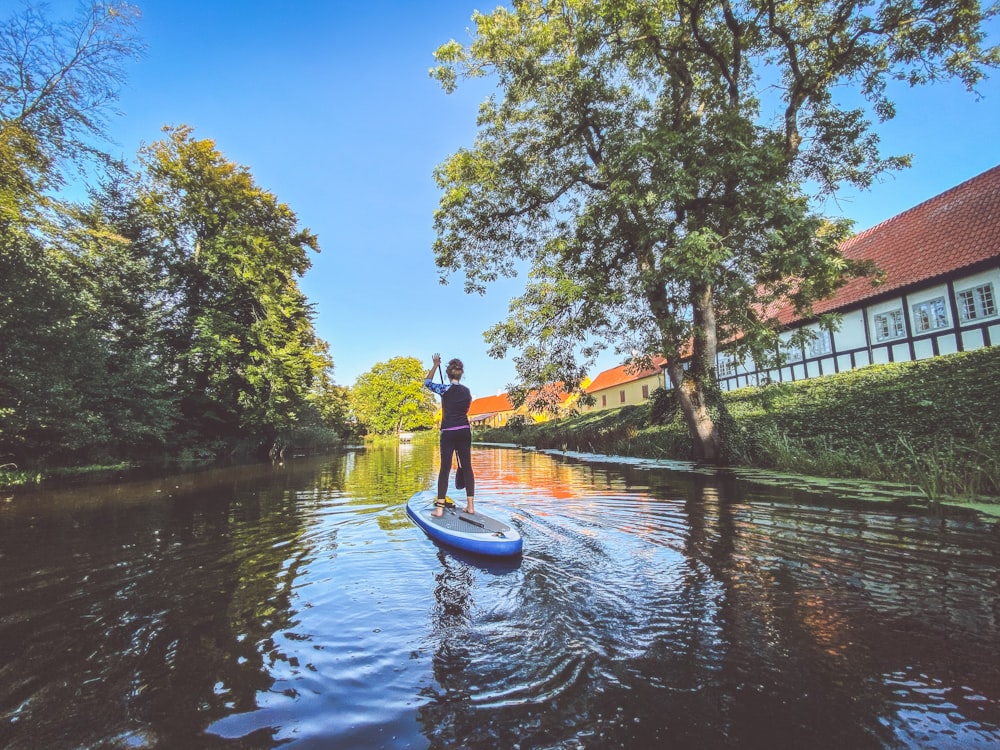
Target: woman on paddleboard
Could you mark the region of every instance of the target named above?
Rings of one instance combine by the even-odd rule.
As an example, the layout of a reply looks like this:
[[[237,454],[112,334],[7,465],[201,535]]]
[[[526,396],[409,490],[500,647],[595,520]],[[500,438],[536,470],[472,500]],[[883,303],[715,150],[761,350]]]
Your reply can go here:
[[[474,501],[475,480],[471,462],[471,428],[468,418],[468,412],[472,399],[470,390],[460,382],[464,372],[463,363],[458,359],[449,360],[446,370],[449,383],[434,383],[435,370],[440,372],[440,354],[434,353],[432,366],[425,377],[423,384],[441,397],[442,407],[442,417],[440,433],[440,467],[437,486],[437,498],[432,516],[441,517],[446,506],[446,494],[452,463],[452,456],[457,453],[464,479],[467,498],[466,514],[475,514]]]

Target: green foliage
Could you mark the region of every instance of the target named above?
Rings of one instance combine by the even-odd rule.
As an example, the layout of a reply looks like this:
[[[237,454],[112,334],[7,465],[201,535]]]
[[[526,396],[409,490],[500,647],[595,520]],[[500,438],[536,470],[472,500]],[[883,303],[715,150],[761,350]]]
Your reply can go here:
[[[851,446],[860,435],[873,444],[889,445],[904,435],[918,452],[934,445],[945,435],[972,442],[983,430],[1000,423],[1000,400],[986,398],[986,384],[996,382],[1000,372],[1000,349],[989,348],[909,363],[877,365],[826,377],[736,391],[729,395],[730,408],[751,432],[762,419],[793,440],[819,434],[827,436],[837,448]]]
[[[758,354],[775,348],[777,331],[762,313],[784,303],[804,313],[852,277],[873,273],[870,265],[845,260],[838,247],[850,232],[850,222],[829,220],[813,211],[805,184],[831,195],[844,183],[865,187],[879,174],[906,164],[906,158],[882,156],[866,110],[841,108],[835,87],[856,86],[880,120],[894,114],[884,84],[896,76],[916,83],[953,76],[972,86],[1000,61],[998,49],[982,49],[982,24],[998,11],[957,0],[911,4],[897,1],[770,5],[764,14],[756,5],[687,5],[674,0],[558,3],[526,0],[473,17],[477,27],[468,47],[452,41],[438,49],[434,75],[450,93],[462,78],[495,75],[501,94],[482,104],[474,147],[460,149],[435,170],[441,198],[435,217],[435,257],[443,278],[461,271],[468,292],[482,292],[490,283],[529,267],[525,292],[511,303],[508,319],[486,332],[493,357],[516,348],[518,373],[530,388],[561,380],[573,387],[603,348],[661,354],[674,363],[691,351],[691,369],[670,368],[676,389],[686,380],[694,397],[680,401],[693,426],[709,416],[716,342],[740,335],[740,344]],[[716,451],[715,439],[692,431],[706,455]]]
[[[245,431],[259,433],[262,444],[297,422],[305,411],[313,383],[331,366],[326,344],[317,338],[312,325],[313,313],[296,281],[310,267],[307,250],[318,250],[317,239],[307,230],[299,229],[293,212],[255,184],[248,170],[226,160],[211,140],[195,140],[189,127],[169,129],[167,138],[144,148],[140,156],[143,172],[136,209],[142,221],[152,228],[152,241],[167,270],[167,298],[172,301],[172,332],[166,343],[168,360],[176,363],[182,415],[179,434],[198,440],[227,439]]]
[[[378,435],[429,428],[434,425],[434,415],[437,408],[433,393],[423,386],[425,372],[419,359],[412,357],[397,357],[385,362],[377,363],[371,370],[359,376],[350,394],[352,410],[360,423],[369,431]]]
[[[329,347],[314,334],[312,309],[297,285],[319,243],[288,207],[256,185],[248,170],[226,160],[211,141],[194,139],[189,127],[170,129],[166,138],[142,149],[138,171],[132,174],[93,145],[103,136],[103,118],[116,96],[125,61],[141,49],[132,32],[137,10],[121,3],[82,5],[78,17],[66,23],[50,20],[46,8],[29,3],[0,23],[0,332],[0,463],[26,467],[187,454],[202,457],[268,448],[279,437],[312,446],[328,445],[350,433],[345,393],[331,384]],[[70,167],[99,176],[86,206],[52,200],[50,192],[65,182]]]

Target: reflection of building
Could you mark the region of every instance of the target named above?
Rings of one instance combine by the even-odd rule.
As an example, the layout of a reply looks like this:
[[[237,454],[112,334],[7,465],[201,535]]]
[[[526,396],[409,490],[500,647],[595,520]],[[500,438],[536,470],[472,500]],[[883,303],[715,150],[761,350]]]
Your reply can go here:
[[[643,403],[649,399],[656,388],[665,388],[665,359],[657,357],[653,360],[651,368],[638,369],[626,364],[601,372],[586,388],[587,393],[595,399],[595,403],[584,410],[595,411]]]

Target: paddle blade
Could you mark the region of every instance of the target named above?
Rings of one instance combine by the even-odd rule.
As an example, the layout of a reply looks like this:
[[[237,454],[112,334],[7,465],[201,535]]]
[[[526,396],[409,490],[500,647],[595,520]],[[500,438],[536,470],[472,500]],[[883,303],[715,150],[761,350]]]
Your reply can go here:
[[[455,479],[455,485],[456,489],[464,489],[465,487],[464,472],[463,467],[459,466],[456,470]]]

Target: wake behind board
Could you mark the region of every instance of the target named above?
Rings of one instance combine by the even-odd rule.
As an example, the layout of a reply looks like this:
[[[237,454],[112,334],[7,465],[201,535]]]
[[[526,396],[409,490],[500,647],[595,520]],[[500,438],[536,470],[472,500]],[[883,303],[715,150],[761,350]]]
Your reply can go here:
[[[435,517],[430,514],[435,508],[436,492],[427,490],[415,493],[408,501],[406,507],[408,516],[433,540],[472,553],[495,556],[512,556],[522,553],[522,540],[518,532],[510,526],[479,512],[468,514],[456,507],[445,508],[443,517]]]

